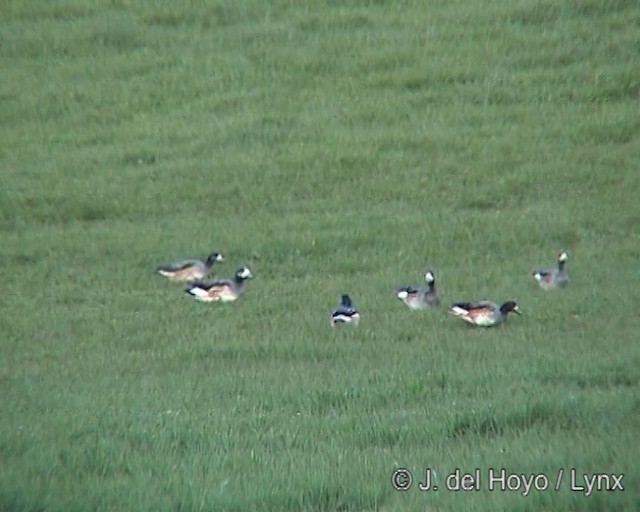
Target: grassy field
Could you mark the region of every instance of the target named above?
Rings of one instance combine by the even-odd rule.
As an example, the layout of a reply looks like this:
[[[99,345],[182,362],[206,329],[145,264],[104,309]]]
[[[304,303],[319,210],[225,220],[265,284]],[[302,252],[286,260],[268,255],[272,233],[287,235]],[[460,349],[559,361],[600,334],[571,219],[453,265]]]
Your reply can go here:
[[[0,511],[527,511],[640,511],[640,344],[640,102],[640,5],[634,0],[413,0],[173,2],[3,0],[0,4],[0,247],[2,282],[0,326]],[[243,263],[255,274],[240,302],[225,305],[197,303],[153,271],[158,264],[185,257],[203,257],[215,250],[226,255],[215,274],[228,277]],[[495,329],[473,329],[439,309],[414,313],[393,296],[396,285],[420,283],[427,267],[434,270],[444,303],[470,299],[517,300],[524,314]],[[536,265],[552,265],[560,248],[569,250],[570,288],[548,294],[537,288],[528,273]],[[548,490],[489,491],[488,469],[548,477]],[[582,474],[624,474],[624,491],[571,491],[570,468]],[[360,326],[330,329],[328,316],[344,291],[350,293],[363,317]],[[455,492],[444,489],[447,473],[481,471],[480,492]],[[404,493],[394,490],[390,478],[398,467],[413,471],[414,485]],[[427,466],[435,470],[438,491],[420,492]],[[559,491],[554,490],[559,468],[566,470]]]

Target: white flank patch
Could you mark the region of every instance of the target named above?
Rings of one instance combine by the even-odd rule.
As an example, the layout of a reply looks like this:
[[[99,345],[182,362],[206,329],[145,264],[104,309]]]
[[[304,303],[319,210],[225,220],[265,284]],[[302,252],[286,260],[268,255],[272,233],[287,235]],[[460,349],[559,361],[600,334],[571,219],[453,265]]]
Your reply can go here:
[[[337,322],[351,323],[353,321],[353,317],[341,314],[337,314],[339,315],[334,315],[332,318],[334,323]]]
[[[460,316],[460,318],[469,323],[475,325],[480,325],[475,320],[468,316]]]
[[[166,270],[158,270],[158,273],[163,276],[167,277],[171,277],[173,274],[173,273],[165,271]]]
[[[543,276],[542,275],[541,273],[537,272],[535,274],[534,272],[534,277],[538,282],[542,281]]]
[[[415,310],[419,310],[424,308],[425,307],[423,303],[421,303],[418,299],[410,301],[406,304],[408,305],[410,309]]]
[[[397,297],[402,300],[406,299],[408,297],[408,293],[406,290],[402,290],[397,293]]]
[[[480,315],[473,320],[469,319],[470,322],[482,327],[488,327],[493,325],[497,322],[491,317],[483,315]]]

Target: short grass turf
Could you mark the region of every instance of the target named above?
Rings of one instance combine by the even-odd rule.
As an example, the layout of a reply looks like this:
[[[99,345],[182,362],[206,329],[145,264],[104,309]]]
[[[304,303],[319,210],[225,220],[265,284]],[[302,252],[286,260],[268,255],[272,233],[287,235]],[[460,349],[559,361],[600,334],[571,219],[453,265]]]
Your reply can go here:
[[[2,284],[0,326],[0,510],[7,511],[537,511],[639,511],[640,328],[640,117],[640,7],[635,0],[584,0],[272,2],[128,2],[6,0],[0,4],[0,247]],[[231,276],[238,266],[247,263],[256,275],[237,304],[199,304],[153,271],[158,264],[186,257],[221,251],[227,260],[215,268],[217,276]],[[394,297],[395,286],[420,283],[427,267],[434,271],[444,303],[472,299],[517,300],[524,314],[495,329],[474,329],[439,309],[413,313]],[[560,249],[569,250],[570,288],[549,294],[536,287],[529,273],[537,265],[552,265]],[[360,327],[329,328],[329,313],[347,291],[363,315]],[[537,476],[537,489],[489,490],[489,469]],[[624,475],[621,489],[571,490],[571,468],[576,469],[574,487],[584,487],[584,475]],[[447,475],[456,470],[481,473],[478,492],[447,491]],[[401,493],[393,488],[392,473],[400,467],[413,472],[413,487]],[[428,465],[440,490],[420,492]],[[560,468],[565,470],[559,491],[554,490]]]

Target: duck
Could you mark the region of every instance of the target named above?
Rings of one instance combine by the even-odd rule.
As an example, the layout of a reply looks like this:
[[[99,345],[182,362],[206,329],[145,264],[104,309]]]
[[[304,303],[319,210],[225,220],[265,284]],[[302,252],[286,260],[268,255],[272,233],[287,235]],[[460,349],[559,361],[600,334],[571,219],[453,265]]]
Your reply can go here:
[[[559,253],[557,260],[557,268],[535,269],[531,274],[535,280],[543,290],[548,291],[553,289],[566,287],[569,283],[569,279],[566,268],[566,264],[568,259],[568,254],[565,250]]]
[[[332,327],[339,323],[348,323],[356,325],[360,322],[360,315],[353,305],[353,303],[349,295],[344,292],[341,296],[341,302],[339,307],[332,311],[330,321]]]
[[[218,252],[213,252],[204,260],[193,259],[178,261],[159,266],[156,272],[172,281],[177,282],[194,281],[200,279],[204,279],[210,272],[213,266],[217,262],[223,262],[224,258],[222,254]]]
[[[441,302],[435,287],[435,278],[434,274],[430,269],[424,275],[426,286],[419,288],[415,288],[411,286],[404,286],[397,289],[396,294],[397,298],[404,302],[410,309],[414,310],[423,309],[437,305]]]
[[[232,279],[218,280],[198,280],[190,284],[184,291],[197,300],[204,302],[232,302],[237,300],[244,292],[247,280],[253,278],[251,270],[246,266],[242,266],[236,272]]]
[[[467,322],[474,325],[482,327],[490,327],[501,323],[505,321],[509,313],[513,312],[519,315],[523,314],[516,302],[512,300],[505,302],[502,305],[489,301],[484,300],[475,302],[459,302],[451,304],[449,308],[449,312]]]

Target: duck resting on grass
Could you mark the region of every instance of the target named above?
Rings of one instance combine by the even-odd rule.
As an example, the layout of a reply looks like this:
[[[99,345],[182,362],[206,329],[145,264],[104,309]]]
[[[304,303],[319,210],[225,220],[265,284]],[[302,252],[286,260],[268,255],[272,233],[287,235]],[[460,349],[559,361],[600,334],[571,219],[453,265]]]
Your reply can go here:
[[[515,301],[507,301],[501,305],[490,301],[479,301],[477,302],[460,302],[451,304],[449,308],[449,312],[468,323],[476,326],[485,327],[490,327],[504,322],[507,318],[508,314],[513,312],[521,316],[521,312]]]
[[[224,261],[223,255],[217,252],[212,253],[204,260],[191,259],[174,262],[159,266],[156,272],[172,281],[177,282],[194,281],[200,279],[204,279],[210,272],[215,263]]]
[[[253,275],[247,266],[242,266],[237,270],[233,279],[219,280],[201,280],[193,282],[184,291],[197,300],[204,302],[232,302],[237,300],[243,293],[245,289],[247,279],[253,278]]]
[[[331,326],[333,327],[338,323],[348,323],[356,325],[360,322],[360,315],[353,305],[352,301],[348,294],[341,294],[341,303],[332,313],[330,319]]]
[[[566,268],[566,263],[568,259],[568,255],[566,251],[562,251],[557,258],[557,267],[553,268],[536,269],[532,272],[532,276],[543,290],[547,291],[558,288],[564,288],[569,284],[569,280]]]
[[[435,286],[435,278],[432,271],[428,270],[425,274],[425,286],[420,288],[415,288],[411,286],[404,286],[397,289],[396,294],[397,298],[404,302],[412,310],[424,309],[429,307],[438,305],[440,301]]]

